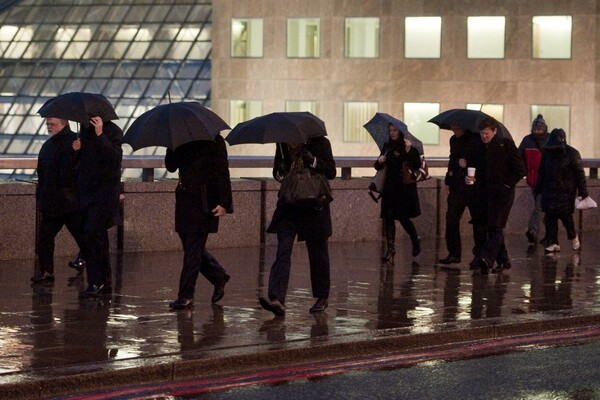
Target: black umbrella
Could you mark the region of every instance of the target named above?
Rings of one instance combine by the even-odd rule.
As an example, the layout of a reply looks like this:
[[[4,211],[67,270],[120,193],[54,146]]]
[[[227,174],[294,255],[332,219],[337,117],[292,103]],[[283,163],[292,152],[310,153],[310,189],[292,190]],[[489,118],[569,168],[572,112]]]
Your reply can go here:
[[[145,147],[162,146],[173,150],[188,142],[205,140],[213,141],[220,132],[231,128],[216,114],[197,102],[176,102],[157,106],[139,116],[127,130],[124,136],[124,143],[130,144],[134,151]]]
[[[420,155],[424,154],[423,142],[410,133],[406,124],[398,119],[386,113],[376,113],[370,121],[363,125],[375,141],[380,150],[382,149],[385,142],[389,141],[389,124],[394,125],[399,131],[403,133],[405,139],[407,139],[411,142],[413,147],[418,151]]]
[[[482,111],[465,109],[450,109],[439,114],[428,121],[437,125],[442,129],[451,129],[452,126],[458,126],[473,132],[478,133],[480,124],[485,118],[489,118],[490,116]],[[499,128],[498,131],[500,137],[506,137],[512,140],[512,136],[506,127],[498,121]]]
[[[85,126],[89,126],[89,120],[96,115],[104,121],[116,120],[118,117],[112,105],[103,95],[83,92],[72,92],[60,95],[48,100],[44,104],[37,112],[44,118],[61,118],[77,122]]]
[[[226,139],[230,145],[249,143],[304,143],[311,138],[327,135],[324,121],[309,112],[276,112],[262,116],[237,124],[231,131]]]

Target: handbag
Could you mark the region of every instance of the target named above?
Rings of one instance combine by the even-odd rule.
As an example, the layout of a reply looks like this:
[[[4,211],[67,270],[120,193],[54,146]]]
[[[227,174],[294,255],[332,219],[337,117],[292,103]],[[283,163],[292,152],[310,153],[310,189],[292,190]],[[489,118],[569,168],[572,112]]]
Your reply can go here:
[[[413,170],[407,161],[402,162],[403,176],[403,183],[406,185],[424,181],[430,179],[431,177],[428,170],[428,166],[426,162],[424,157],[422,155],[420,166],[418,169]]]
[[[575,208],[579,210],[584,210],[588,209],[595,208],[597,207],[597,203],[589,196],[583,199],[582,198],[581,196],[577,196],[575,200]]]
[[[327,178],[322,174],[317,172],[313,173],[310,169],[304,167],[302,159],[298,159],[293,164],[289,173],[282,179],[278,197],[286,204],[301,207],[310,207],[319,208],[333,200],[331,189]]]
[[[385,182],[386,176],[387,165],[383,165],[385,166],[380,170],[378,170],[371,180],[371,181],[368,187],[370,197],[377,203],[381,197],[382,190]],[[373,193],[378,193],[379,195],[377,196]]]

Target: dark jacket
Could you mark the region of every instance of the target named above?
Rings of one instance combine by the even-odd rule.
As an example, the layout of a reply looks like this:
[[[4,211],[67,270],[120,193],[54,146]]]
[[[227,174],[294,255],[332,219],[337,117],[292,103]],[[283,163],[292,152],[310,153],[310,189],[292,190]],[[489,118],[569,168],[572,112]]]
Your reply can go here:
[[[542,154],[541,148],[548,138],[548,132],[546,131],[545,133],[539,134],[530,133],[524,137],[518,149],[519,153],[523,160],[524,164],[526,179],[529,186],[535,187],[538,175],[538,172]]]
[[[386,155],[386,160],[383,165],[376,161],[374,167],[377,171],[386,167],[386,177],[381,195],[381,210],[380,217],[384,217],[384,210],[392,209],[394,219],[407,218],[413,218],[421,215],[420,205],[416,183],[404,185],[403,180],[403,162],[407,161],[410,166],[414,169],[420,168],[420,157],[418,151],[412,146],[408,153],[405,151],[404,139],[401,137],[398,141],[387,141],[382,148],[381,155]]]
[[[471,142],[467,156],[467,166],[476,168],[475,184],[467,187],[467,198],[472,214],[472,222],[490,227],[505,227],[515,196],[515,185],[524,177],[524,169],[523,162],[514,143],[511,139],[500,137],[496,134],[487,145],[480,138]]]
[[[479,136],[471,131],[465,130],[463,134],[459,137],[452,135],[449,140],[450,152],[448,166],[445,178],[445,185],[449,187],[449,190],[454,191],[464,192],[465,188],[465,184],[466,168],[461,168],[458,160],[467,158],[467,150],[470,142]]]
[[[574,213],[574,202],[577,195],[584,198],[588,196],[585,175],[580,154],[576,149],[566,144],[566,135],[562,129],[553,129],[547,141],[542,148],[543,152],[535,192],[542,195],[542,210],[546,212],[561,213]]]
[[[60,216],[79,211],[79,205],[77,183],[77,163],[76,154],[72,147],[72,143],[76,140],[77,136],[67,125],[63,130],[47,139],[40,149],[37,167],[38,182],[36,196],[41,213],[52,216]]]
[[[175,228],[177,232],[186,233],[206,232],[213,233],[218,231],[219,218],[213,215],[212,210],[219,205],[226,209],[227,213],[233,213],[233,206],[230,177],[225,142],[219,134],[214,141],[195,141],[179,146],[173,151],[168,148],[165,158],[165,165],[168,171],[174,172],[179,168],[179,181],[176,192]]]
[[[122,152],[123,131],[113,122],[104,122],[102,135],[97,136],[92,125],[82,128],[80,134],[81,148],[78,154],[79,161],[78,174],[78,184],[80,192],[80,205],[85,208],[91,203],[101,203],[112,209],[117,209],[119,200]]]
[[[329,204],[324,204],[321,208],[299,207],[286,204],[279,198],[270,224],[266,231],[270,233],[276,233],[281,229],[295,229],[298,234],[298,241],[309,239],[321,240],[332,236],[332,224]],[[324,175],[327,179],[332,180],[336,175],[336,168],[329,140],[324,137],[316,137],[308,140],[299,151],[303,149],[308,150],[316,159],[315,171]],[[273,176],[278,180],[289,172],[292,159],[300,155],[290,153],[287,145],[278,143],[274,161]],[[312,168],[308,166],[305,162],[305,167]]]

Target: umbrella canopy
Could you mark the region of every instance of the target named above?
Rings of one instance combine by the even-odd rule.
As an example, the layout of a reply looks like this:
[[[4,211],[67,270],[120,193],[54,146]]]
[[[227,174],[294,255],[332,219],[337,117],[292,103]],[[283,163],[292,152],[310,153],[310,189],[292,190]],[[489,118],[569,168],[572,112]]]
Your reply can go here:
[[[231,129],[218,115],[196,102],[176,102],[157,106],[139,116],[127,130],[124,136],[124,143],[130,144],[134,151],[145,147],[162,146],[173,150],[188,142],[205,140],[213,142],[215,138],[222,130]]]
[[[386,113],[376,113],[370,121],[363,125],[375,141],[380,150],[382,149],[385,142],[389,141],[389,124],[393,125],[401,132],[402,132],[405,138],[411,141],[413,147],[418,151],[420,155],[424,154],[423,142],[410,133],[406,124],[398,119]]]
[[[38,111],[41,116],[45,118],[61,118],[77,122],[85,126],[89,126],[89,120],[96,115],[104,121],[116,120],[118,117],[112,105],[103,95],[83,92],[71,92],[60,95],[46,101]]]
[[[230,145],[249,143],[305,143],[308,139],[327,135],[324,121],[309,112],[276,112],[255,118],[236,125],[229,134],[226,139]]]
[[[479,126],[482,120],[491,116],[481,111],[465,109],[450,109],[439,114],[428,121],[437,125],[442,129],[451,129],[452,126],[458,126],[476,133],[479,133]],[[506,127],[498,121],[499,127],[498,132],[501,137],[506,137],[512,140],[512,136]]]

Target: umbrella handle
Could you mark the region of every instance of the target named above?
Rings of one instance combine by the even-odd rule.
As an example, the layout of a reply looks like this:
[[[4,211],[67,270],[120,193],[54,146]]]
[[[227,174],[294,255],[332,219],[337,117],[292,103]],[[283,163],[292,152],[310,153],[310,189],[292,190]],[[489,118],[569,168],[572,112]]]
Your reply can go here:
[[[284,160],[285,158],[284,159],[283,144],[281,143],[277,143],[279,149],[281,154],[281,159]]]

